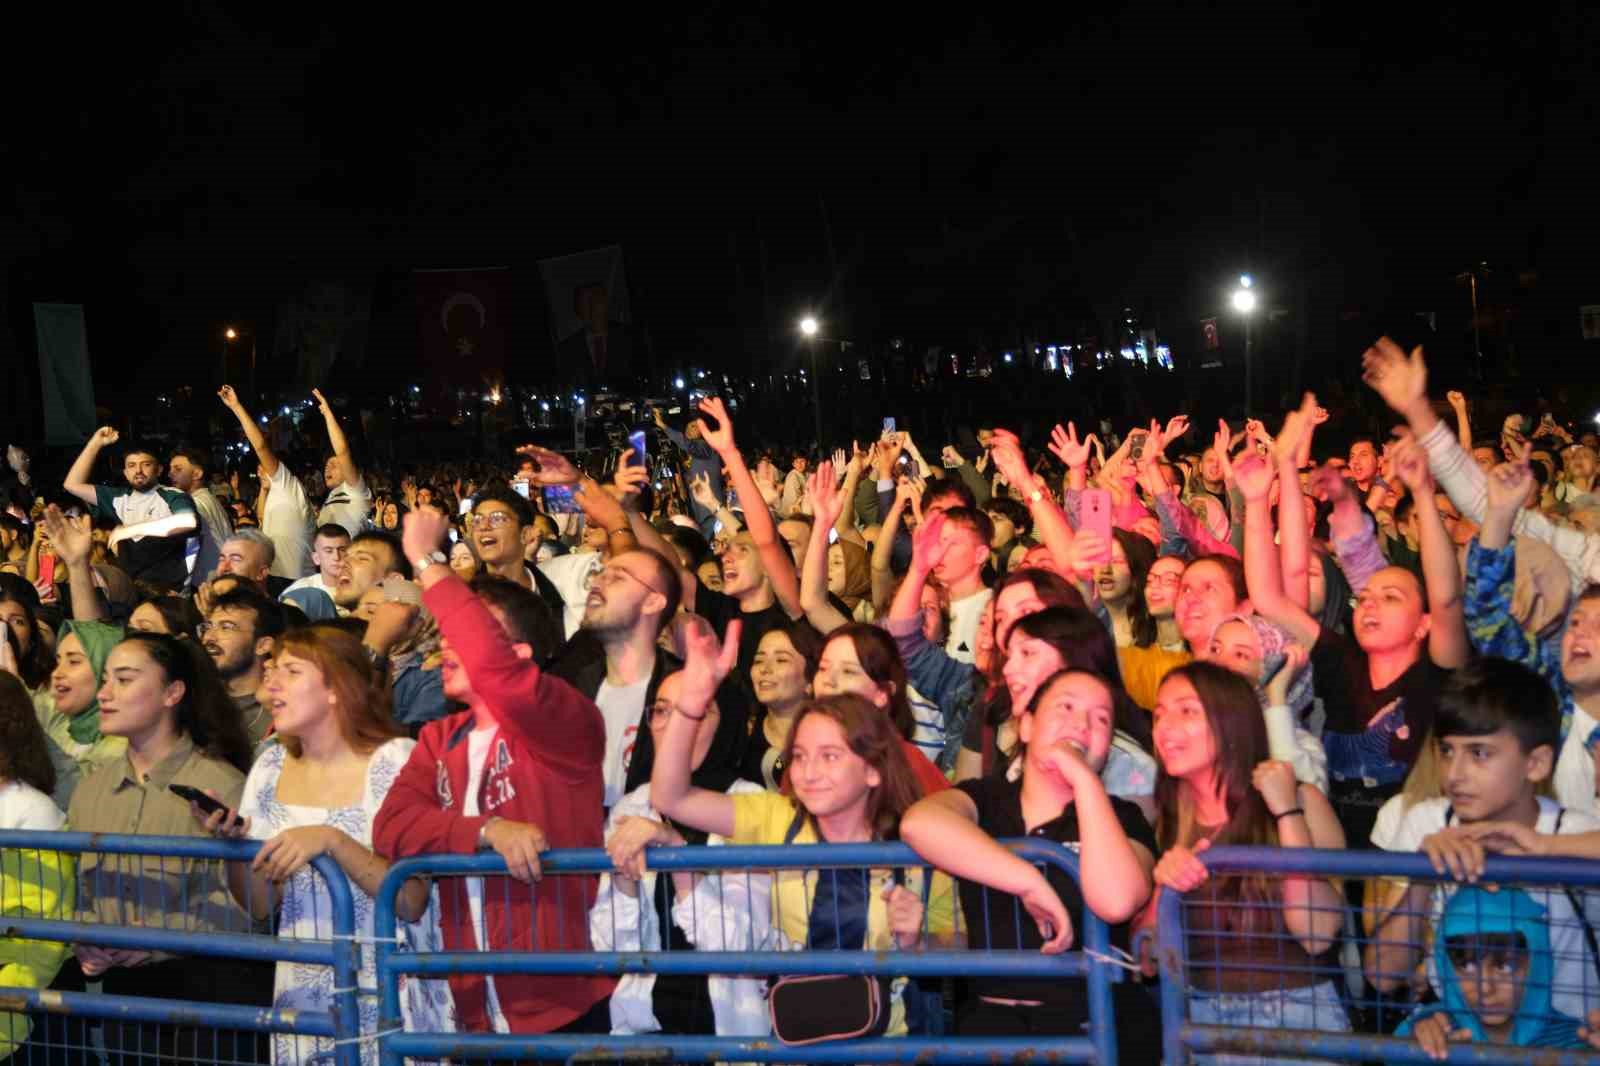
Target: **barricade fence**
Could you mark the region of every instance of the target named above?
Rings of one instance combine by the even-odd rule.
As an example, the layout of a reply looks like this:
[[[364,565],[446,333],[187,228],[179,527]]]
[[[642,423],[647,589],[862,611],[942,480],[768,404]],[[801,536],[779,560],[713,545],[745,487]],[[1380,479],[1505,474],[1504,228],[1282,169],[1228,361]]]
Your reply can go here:
[[[1208,882],[1186,894],[1161,893],[1157,934],[1165,1061],[1178,1064],[1196,1056],[1239,1056],[1241,1061],[1434,1062],[1419,1036],[1419,1027],[1449,1033],[1448,1062],[1499,1062],[1597,1061],[1578,1034],[1588,1010],[1600,1009],[1600,957],[1594,934],[1600,923],[1600,867],[1580,860],[1489,857],[1477,882],[1459,882],[1437,872],[1423,854],[1219,846],[1199,856],[1209,871]]]
[[[324,855],[294,876],[320,881],[320,892],[305,894],[314,902],[320,936],[277,935],[273,902],[254,899],[242,878],[239,902],[228,889],[228,863],[249,864],[261,844],[194,838],[0,830],[0,914],[6,965],[0,987],[0,1053],[18,1065],[167,1062],[231,1064],[318,1060],[339,1066],[356,1066],[363,1056],[356,991],[360,961],[350,884],[335,861]],[[321,1009],[273,1009],[274,964],[290,964],[327,983]],[[51,988],[13,984],[40,973],[57,974]]]
[[[1013,899],[984,896],[978,930],[968,928],[955,887],[943,874],[933,877],[912,850],[899,844],[840,845],[684,847],[650,850],[650,874],[628,892],[611,875],[612,861],[599,849],[545,853],[541,880],[531,885],[507,880],[499,856],[427,856],[396,862],[379,894],[376,923],[388,929],[401,886],[411,877],[433,879],[447,926],[451,898],[468,911],[471,939],[443,952],[415,952],[380,943],[377,980],[385,995],[379,1026],[384,1031],[403,1029],[403,982],[418,977],[481,975],[496,981],[545,978],[516,986],[512,994],[525,1001],[551,996],[561,980],[600,975],[620,978],[608,1011],[621,1033],[526,1035],[463,1033],[396,1032],[382,1041],[384,1064],[437,1059],[563,1061],[575,1055],[598,1060],[817,1062],[985,1062],[1037,1056],[1060,1062],[1115,1062],[1111,987],[1120,975],[1106,925],[1088,914],[1068,953],[1048,956],[1015,946],[1035,921]],[[911,1034],[787,1048],[771,1038],[765,996],[770,977],[854,974],[896,978],[897,1018]],[[941,989],[950,978],[1081,982],[1088,1023],[1081,1035],[978,1039],[943,1035]],[[853,879],[868,898],[878,899],[899,882],[925,900],[916,944],[898,951],[869,940],[863,949],[839,946],[853,938],[837,924],[817,930],[807,921],[817,898],[845,896]],[[651,983],[687,977],[713,1001],[699,1033],[675,1033],[653,1014],[662,1002]],[[1058,845],[1029,839],[1009,843],[1024,859],[1078,876],[1077,854]],[[1012,927],[1004,947],[987,942],[990,931]],[[547,908],[537,923],[528,920],[537,899]],[[591,946],[572,935],[573,928],[588,928]]]
[[[300,875],[320,879],[318,922],[252,917],[227,893],[227,863],[249,862],[259,845],[201,839],[0,831],[0,912],[8,950],[118,952],[120,961],[90,986],[0,987],[0,1059],[23,1064],[326,1062],[342,1066],[450,1061],[1117,1062],[1118,1031],[1129,1032],[1128,1006],[1143,996],[1105,925],[1088,913],[1068,952],[1048,957],[1023,944],[1035,921],[1014,899],[935,878],[911,850],[898,844],[651,849],[644,879],[616,879],[602,850],[546,852],[538,882],[512,881],[497,854],[424,856],[397,862],[373,902],[371,927],[357,928],[355,895],[343,872],[325,855]],[[1449,1043],[1449,1062],[1600,1062],[1579,1038],[1587,1010],[1600,1008],[1600,867],[1576,860],[1491,857],[1475,886],[1439,875],[1423,855],[1219,847],[1202,854],[1210,878],[1190,894],[1161,893],[1157,918],[1158,1016],[1165,1061],[1435,1061],[1415,1035],[1419,1025],[1473,1033]],[[771,1038],[766,1011],[768,981],[787,974],[858,974],[894,979],[896,1035],[790,1048]],[[955,978],[976,989],[1070,987],[1084,1018],[1076,1035],[952,1037],[942,1007]],[[618,978],[604,1032],[506,1033],[487,1023],[491,990],[502,987],[511,1014],[586,977]],[[860,931],[808,920],[818,898],[883,897],[900,883],[924,901],[916,944],[862,943]],[[452,978],[477,988],[481,1025],[463,1016],[459,1032],[422,1031],[406,996]],[[429,917],[455,931],[429,946],[393,934],[404,885],[431,881]],[[270,967],[279,963],[325,977],[316,1006],[273,1002]],[[1041,840],[1008,842],[1034,865],[1079,878],[1076,852]],[[157,902],[170,901],[177,913],[150,920]]]

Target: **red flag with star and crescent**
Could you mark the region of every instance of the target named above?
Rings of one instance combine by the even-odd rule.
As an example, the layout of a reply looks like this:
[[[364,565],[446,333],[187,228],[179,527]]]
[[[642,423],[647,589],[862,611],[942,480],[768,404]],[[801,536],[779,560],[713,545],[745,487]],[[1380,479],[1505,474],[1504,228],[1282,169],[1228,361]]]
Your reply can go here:
[[[459,389],[478,391],[493,383],[503,382],[509,355],[511,294],[511,270],[502,268],[459,270],[417,270],[412,275],[418,326],[419,354],[428,392],[437,398]]]

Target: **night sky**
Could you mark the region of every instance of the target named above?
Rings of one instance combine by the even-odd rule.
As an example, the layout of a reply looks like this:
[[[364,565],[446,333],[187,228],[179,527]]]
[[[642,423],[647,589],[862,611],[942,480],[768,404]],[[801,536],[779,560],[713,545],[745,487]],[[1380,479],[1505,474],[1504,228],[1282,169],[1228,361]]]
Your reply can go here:
[[[43,298],[85,303],[101,404],[192,375],[216,355],[221,324],[244,320],[270,336],[275,308],[315,279],[351,279],[375,294],[367,357],[415,358],[405,277],[415,267],[514,266],[529,314],[517,324],[518,350],[546,352],[536,260],[611,243],[624,245],[635,311],[661,358],[734,365],[769,326],[787,338],[800,309],[820,306],[837,336],[1003,346],[1023,328],[1060,328],[1132,307],[1183,349],[1244,268],[1281,300],[1309,310],[1312,353],[1330,351],[1337,311],[1449,313],[1441,347],[1460,346],[1467,298],[1452,276],[1481,260],[1507,290],[1537,272],[1539,298],[1575,345],[1578,304],[1596,302],[1594,17],[1573,5],[1496,5],[1484,15],[1335,5],[1062,6],[1064,21],[1031,21],[1019,7],[980,19],[935,6],[733,6],[685,15],[661,6],[593,15],[592,4],[482,12],[470,6],[216,10],[204,4],[98,13],[13,34],[13,47],[73,53],[16,88],[3,136],[16,209],[6,228],[11,359],[31,351],[26,302]]]

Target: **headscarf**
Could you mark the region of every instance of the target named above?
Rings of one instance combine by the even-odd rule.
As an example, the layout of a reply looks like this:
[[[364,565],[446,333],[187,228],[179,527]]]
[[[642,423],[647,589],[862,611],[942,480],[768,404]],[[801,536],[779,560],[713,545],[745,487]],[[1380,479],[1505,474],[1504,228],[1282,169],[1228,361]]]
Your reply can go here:
[[[71,620],[64,622],[58,634],[58,644],[70,634],[77,636],[94,673],[97,683],[103,678],[106,662],[112,649],[125,638],[125,630],[122,625],[108,622]],[[101,739],[100,723],[99,690],[85,709],[72,717],[68,723],[68,732],[74,742],[84,745],[92,745]]]
[[[870,594],[871,583],[870,572],[870,560],[866,550],[853,542],[841,539],[836,543],[841,551],[844,565],[845,585],[840,597],[853,614],[860,602]]]
[[[1267,707],[1265,687],[1284,665],[1287,658],[1286,647],[1290,642],[1288,634],[1275,624],[1258,615],[1235,614],[1219,621],[1208,640],[1214,639],[1221,627],[1231,622],[1242,622],[1250,628],[1257,646],[1261,653],[1262,663],[1259,674],[1253,681],[1257,696],[1263,707]],[[1287,703],[1298,721],[1310,707],[1313,699],[1313,672],[1309,664],[1291,680],[1288,692]]]

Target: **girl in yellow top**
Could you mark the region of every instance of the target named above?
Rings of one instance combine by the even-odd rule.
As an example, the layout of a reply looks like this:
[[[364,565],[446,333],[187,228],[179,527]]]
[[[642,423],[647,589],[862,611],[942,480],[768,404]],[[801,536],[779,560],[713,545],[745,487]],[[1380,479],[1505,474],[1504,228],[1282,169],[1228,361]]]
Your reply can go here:
[[[735,795],[695,788],[690,783],[692,749],[698,721],[738,656],[738,621],[733,622],[721,647],[702,622],[686,628],[687,659],[677,701],[657,752],[651,783],[651,804],[665,817],[740,844],[859,843],[895,839],[901,815],[921,796],[892,724],[882,712],[861,697],[839,696],[810,702],[801,709],[789,736],[784,762],[789,767],[783,791]],[[869,896],[864,945],[865,950],[911,950],[927,944],[950,946],[957,931],[952,881],[941,873],[931,875],[925,925],[921,871],[909,870],[905,885],[894,885],[890,871],[873,871]],[[796,949],[806,943],[811,901],[817,890],[816,872],[781,871],[773,877],[774,924]],[[898,980],[887,1035],[902,1035],[906,1030]]]

